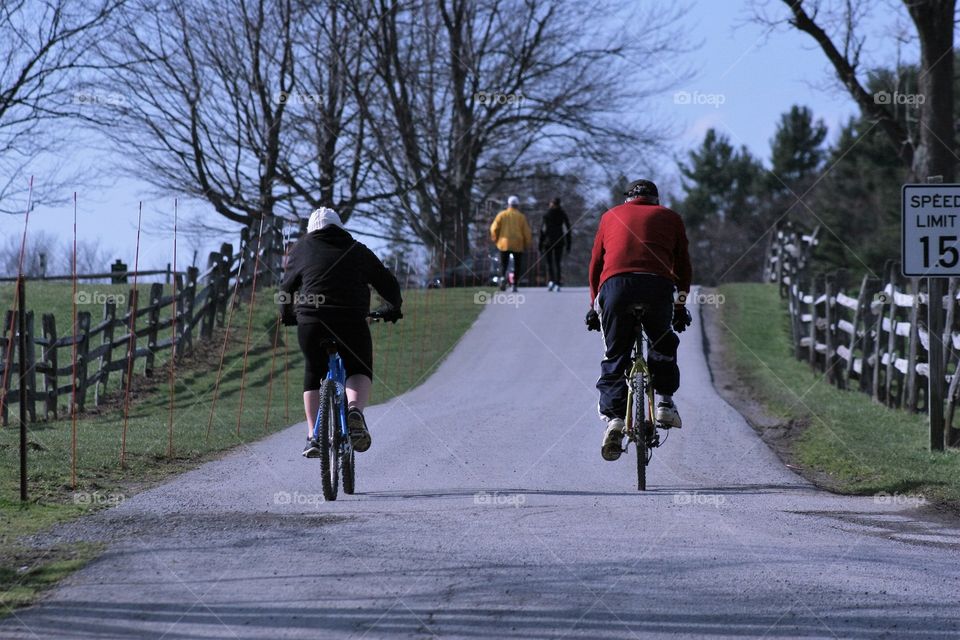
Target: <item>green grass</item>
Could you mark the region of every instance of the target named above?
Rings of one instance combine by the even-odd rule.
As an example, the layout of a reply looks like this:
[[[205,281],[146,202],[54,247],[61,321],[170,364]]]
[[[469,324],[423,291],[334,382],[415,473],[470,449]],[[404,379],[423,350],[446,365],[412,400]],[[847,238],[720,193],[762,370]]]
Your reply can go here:
[[[60,580],[83,566],[98,555],[102,549],[101,545],[78,543],[71,545],[60,545],[44,549],[24,550],[15,558],[15,566],[0,566],[0,617],[13,609],[31,604],[41,592],[53,586]]]
[[[726,298],[721,313],[728,351],[738,372],[754,394],[771,413],[783,419],[805,422],[808,426],[793,444],[793,454],[801,464],[830,476],[832,489],[851,494],[899,493],[920,494],[933,501],[960,507],[960,452],[932,453],[929,449],[926,417],[889,409],[875,403],[865,394],[837,389],[803,363],[793,359],[787,313],[774,285],[732,284],[719,288]]]
[[[72,484],[71,425],[65,405],[60,420],[29,424],[29,503],[19,503],[17,405],[11,405],[11,425],[0,430],[0,602],[11,604],[28,602],[36,591],[89,558],[95,552],[85,548],[35,550],[19,542],[22,536],[40,532],[57,523],[122,500],[139,490],[195,465],[239,444],[252,442],[302,419],[302,366],[295,328],[281,328],[279,347],[274,351],[276,309],[271,291],[260,292],[252,317],[246,373],[241,374],[249,306],[241,305],[233,316],[218,395],[213,399],[224,332],[219,332],[196,351],[177,365],[171,423],[169,369],[158,365],[152,378],[143,377],[140,363],[125,428],[122,393],[107,394],[98,410],[88,397],[88,411],[77,420],[76,487]],[[474,289],[405,291],[404,319],[396,324],[373,324],[375,375],[373,402],[382,402],[419,384],[434,370],[478,315],[483,305],[474,304]],[[27,298],[30,309],[35,301],[46,312],[56,313],[58,326],[68,332],[72,313],[69,284],[31,283]],[[11,300],[9,288],[0,290],[0,310]],[[69,361],[69,349],[60,350],[61,363]],[[93,311],[93,323],[101,320],[101,311]],[[241,376],[244,381],[241,409]]]

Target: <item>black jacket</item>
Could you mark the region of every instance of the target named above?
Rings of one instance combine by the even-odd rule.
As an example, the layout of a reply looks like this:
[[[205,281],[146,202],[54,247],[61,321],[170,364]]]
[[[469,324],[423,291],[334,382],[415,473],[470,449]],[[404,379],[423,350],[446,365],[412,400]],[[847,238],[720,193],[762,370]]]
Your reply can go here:
[[[372,285],[384,300],[398,309],[402,302],[400,287],[396,279],[370,249],[356,240],[344,229],[332,225],[304,235],[294,244],[289,253],[279,301],[285,318],[296,312],[297,322],[303,324],[336,318],[365,317],[370,307],[370,291],[368,285]]]
[[[551,207],[543,217],[540,228],[539,248],[541,252],[557,244],[565,241],[568,253],[571,247],[572,237],[570,232],[571,226],[567,215],[561,207]]]

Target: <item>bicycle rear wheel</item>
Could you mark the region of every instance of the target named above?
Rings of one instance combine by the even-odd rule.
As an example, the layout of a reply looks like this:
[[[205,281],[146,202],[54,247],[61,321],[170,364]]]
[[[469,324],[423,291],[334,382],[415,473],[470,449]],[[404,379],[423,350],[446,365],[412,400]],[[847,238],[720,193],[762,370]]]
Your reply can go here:
[[[339,412],[336,405],[336,389],[334,381],[327,379],[322,383],[320,391],[320,403],[318,413],[318,432],[321,449],[320,461],[322,481],[322,489],[325,500],[331,501],[336,500],[338,488],[339,466]]]
[[[352,446],[349,449],[349,453],[342,458],[343,473],[342,480],[344,493],[350,495],[354,494],[355,486],[355,455]]]
[[[637,461],[637,487],[639,491],[646,491],[646,470],[648,458],[647,428],[648,424],[647,415],[647,403],[644,374],[638,373],[634,382],[637,392],[634,397],[632,422],[636,447]]]

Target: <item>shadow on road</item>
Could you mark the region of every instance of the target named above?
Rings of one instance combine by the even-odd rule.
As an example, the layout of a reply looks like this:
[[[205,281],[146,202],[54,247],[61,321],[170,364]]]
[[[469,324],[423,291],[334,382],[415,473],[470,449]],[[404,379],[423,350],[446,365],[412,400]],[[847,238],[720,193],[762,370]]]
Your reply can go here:
[[[200,603],[160,604],[105,603],[92,601],[62,601],[45,607],[41,615],[30,618],[32,632],[42,636],[114,638],[252,638],[273,639],[291,634],[314,633],[318,636],[360,634],[378,638],[419,637],[485,637],[539,639],[562,637],[619,638],[643,635],[663,635],[745,637],[825,637],[874,638],[889,632],[900,638],[952,638],[958,619],[943,620],[956,607],[954,602],[938,601],[921,608],[912,603],[908,609],[887,603],[871,609],[852,610],[841,606],[815,612],[804,607],[786,608],[769,603],[771,612],[690,613],[687,603],[679,603],[676,614],[645,614],[640,606],[632,610],[613,610],[602,606],[583,612],[577,609],[492,607],[488,606],[439,608],[410,606],[397,600],[364,603],[362,608],[324,605],[306,601],[280,605],[238,602],[229,605]],[[70,622],[68,629],[61,623],[66,617]],[[136,626],[127,624],[127,620],[137,620]]]
[[[799,483],[798,484],[756,484],[709,486],[683,485],[651,487],[646,492],[615,490],[610,491],[553,489],[533,489],[521,487],[496,487],[441,489],[425,491],[411,491],[403,490],[359,492],[356,495],[374,499],[449,498],[462,498],[489,495],[526,495],[590,497],[635,497],[674,495],[680,494],[753,495],[793,492],[814,492],[814,488],[807,484]]]

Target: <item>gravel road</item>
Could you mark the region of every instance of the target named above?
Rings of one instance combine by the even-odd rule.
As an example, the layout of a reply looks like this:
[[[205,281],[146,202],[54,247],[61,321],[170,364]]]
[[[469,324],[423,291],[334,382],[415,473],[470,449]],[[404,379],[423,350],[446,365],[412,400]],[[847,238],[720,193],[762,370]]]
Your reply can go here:
[[[681,338],[682,388],[677,398],[685,424],[656,454],[649,472],[649,492],[637,493],[633,457],[608,464],[599,455],[602,426],[597,418],[594,386],[602,347],[599,335],[583,331],[586,291],[568,288],[561,294],[524,290],[521,304],[491,304],[431,379],[410,393],[368,411],[374,447],[358,457],[358,494],[325,504],[320,496],[318,462],[300,457],[304,429],[300,424],[84,520],[58,528],[55,538],[107,540],[107,553],[53,590],[38,604],[0,622],[1,638],[682,638],[960,638],[960,527],[934,518],[911,497],[840,497],[816,489],[784,467],[736,412],[713,391],[698,322]]]

